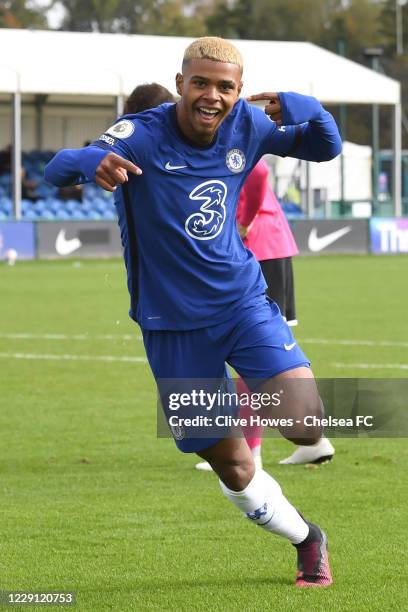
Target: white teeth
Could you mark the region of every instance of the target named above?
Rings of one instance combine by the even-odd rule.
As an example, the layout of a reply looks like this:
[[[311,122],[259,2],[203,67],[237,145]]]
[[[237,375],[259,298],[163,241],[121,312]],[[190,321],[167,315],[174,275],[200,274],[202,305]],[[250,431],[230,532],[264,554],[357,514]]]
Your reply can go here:
[[[218,113],[219,112],[215,109],[212,109],[200,108],[199,111],[205,113],[203,114],[214,115]]]

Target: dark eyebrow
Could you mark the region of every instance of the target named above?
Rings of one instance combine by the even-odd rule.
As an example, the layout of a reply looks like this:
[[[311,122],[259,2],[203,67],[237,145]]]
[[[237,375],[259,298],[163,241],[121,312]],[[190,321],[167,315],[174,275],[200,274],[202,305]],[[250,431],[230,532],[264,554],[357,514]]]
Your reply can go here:
[[[235,82],[231,80],[220,80],[218,84],[225,86],[235,87]],[[209,79],[206,77],[198,75],[195,75],[191,77],[192,81],[194,79],[199,79],[206,82],[209,82]]]

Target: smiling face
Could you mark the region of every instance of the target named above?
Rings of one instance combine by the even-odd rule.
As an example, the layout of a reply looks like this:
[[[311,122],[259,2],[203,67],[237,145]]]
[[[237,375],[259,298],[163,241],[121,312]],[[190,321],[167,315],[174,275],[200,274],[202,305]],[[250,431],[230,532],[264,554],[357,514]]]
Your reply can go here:
[[[177,117],[180,129],[187,138],[197,144],[202,145],[210,144],[214,138],[218,128],[231,111],[238,99],[242,88],[241,73],[240,67],[235,64],[205,59],[193,59],[183,64],[183,74],[176,74],[176,86],[181,99],[177,104]]]

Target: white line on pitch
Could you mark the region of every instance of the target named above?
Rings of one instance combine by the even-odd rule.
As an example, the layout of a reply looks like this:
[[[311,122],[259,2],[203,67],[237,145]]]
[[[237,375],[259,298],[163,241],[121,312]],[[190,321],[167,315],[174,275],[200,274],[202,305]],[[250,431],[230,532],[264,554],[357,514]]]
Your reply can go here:
[[[376,347],[380,346],[399,347],[408,347],[408,342],[402,341],[391,341],[369,340],[345,339],[342,340],[334,339],[297,338],[299,343],[322,345],[332,345],[355,346],[365,346]]]
[[[89,334],[62,334],[58,333],[50,334],[15,333],[14,333],[0,333],[0,338],[6,339],[41,340],[43,339],[48,340],[78,340],[82,341],[87,340],[123,340],[130,341],[135,339],[138,340],[142,340],[141,336],[134,334],[114,335],[116,334],[97,334],[93,336]]]
[[[93,340],[113,341],[117,340],[122,341],[142,340],[141,336],[137,334],[99,334],[93,335],[85,333],[77,334],[48,333],[42,334],[23,333],[0,333],[0,338],[6,339],[37,340],[76,340],[80,341]],[[333,346],[339,345],[342,346],[395,347],[408,347],[408,341],[400,341],[349,339],[298,338],[299,344],[309,344]]]
[[[22,353],[0,352],[0,358],[9,359],[36,360],[52,360],[59,361],[57,360],[76,361],[91,361],[114,362],[148,363],[146,357],[130,356],[109,356],[111,355],[103,356],[83,355],[61,354],[62,355],[54,354],[44,354]]]
[[[408,364],[382,364],[360,363],[355,364],[341,363],[333,363],[331,365],[337,368],[356,369],[381,369],[404,370],[408,370]]]

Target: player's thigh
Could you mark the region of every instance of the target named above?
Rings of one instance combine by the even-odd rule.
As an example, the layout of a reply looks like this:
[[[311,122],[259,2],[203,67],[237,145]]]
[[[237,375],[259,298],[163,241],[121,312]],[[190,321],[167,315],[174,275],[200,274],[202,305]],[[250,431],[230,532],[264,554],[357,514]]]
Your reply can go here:
[[[288,325],[281,315],[275,303],[268,302],[241,323],[239,336],[227,360],[245,381],[252,392],[260,395],[256,405],[262,404],[262,416],[287,420],[288,426],[279,427],[283,435],[289,439],[298,441],[305,440],[304,444],[313,444],[320,436],[320,427],[316,426],[315,417],[321,416],[321,403],[309,361],[297,343]]]
[[[205,329],[182,331],[150,330],[142,330],[144,344],[148,360],[155,379],[190,379],[199,378],[206,379],[224,377],[224,360],[209,336]]]
[[[274,377],[283,372],[304,366],[309,368],[310,362],[299,346],[286,322],[282,316],[276,303],[266,299],[255,309],[249,310],[245,318],[241,319],[238,326],[234,331],[234,341],[228,356],[227,361],[247,383],[250,388],[258,387],[262,382]]]
[[[210,413],[204,398],[216,396],[220,389],[230,392],[231,379],[223,358],[219,353],[218,348],[204,328],[203,330],[184,331],[158,331],[142,330],[147,356],[155,379],[162,408],[178,449],[186,453],[198,452],[216,444],[220,439],[228,434],[228,427],[217,427],[207,423],[219,407],[214,405]],[[237,410],[234,406],[229,409],[235,414]]]

